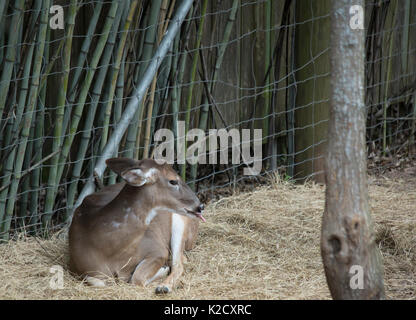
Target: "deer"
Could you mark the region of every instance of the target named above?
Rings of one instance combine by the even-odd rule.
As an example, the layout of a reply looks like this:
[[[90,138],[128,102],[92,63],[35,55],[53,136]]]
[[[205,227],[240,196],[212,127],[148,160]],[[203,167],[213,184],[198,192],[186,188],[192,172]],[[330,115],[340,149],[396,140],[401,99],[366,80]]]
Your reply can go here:
[[[157,280],[165,278],[155,289],[156,294],[166,294],[173,290],[184,270],[183,263],[187,260],[183,250],[190,251],[195,245],[200,221],[206,221],[203,215],[204,205],[168,163],[161,164],[151,159],[136,160],[127,158],[111,158],[106,160],[106,165],[122,178],[122,182],[110,185],[86,197],[75,211],[69,229],[69,270],[93,287],[104,287],[108,278],[117,279],[136,285],[147,286]]]

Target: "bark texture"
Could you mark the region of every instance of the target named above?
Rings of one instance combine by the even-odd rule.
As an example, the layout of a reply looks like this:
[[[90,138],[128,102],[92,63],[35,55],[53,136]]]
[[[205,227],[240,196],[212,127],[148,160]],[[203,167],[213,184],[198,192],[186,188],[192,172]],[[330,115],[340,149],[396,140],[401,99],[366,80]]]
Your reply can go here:
[[[380,253],[376,244],[369,210],[366,165],[365,129],[364,76],[365,51],[364,44],[365,30],[350,28],[350,21],[351,17],[350,8],[354,5],[360,5],[365,8],[364,0],[332,0],[331,30],[331,104],[328,140],[328,150],[325,176],[327,185],[326,190],[326,202],[322,225],[321,250],[327,282],[333,299],[384,299],[383,266]],[[357,265],[362,271],[362,288],[356,288],[360,275],[357,270]]]

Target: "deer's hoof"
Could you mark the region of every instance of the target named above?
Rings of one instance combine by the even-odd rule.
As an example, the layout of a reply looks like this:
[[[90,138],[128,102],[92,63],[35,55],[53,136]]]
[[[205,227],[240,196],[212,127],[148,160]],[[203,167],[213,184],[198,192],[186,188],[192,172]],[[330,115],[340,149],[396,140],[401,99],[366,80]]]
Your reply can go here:
[[[155,291],[156,294],[166,294],[170,292],[171,292],[171,290],[168,286],[164,285],[161,285],[157,287]]]

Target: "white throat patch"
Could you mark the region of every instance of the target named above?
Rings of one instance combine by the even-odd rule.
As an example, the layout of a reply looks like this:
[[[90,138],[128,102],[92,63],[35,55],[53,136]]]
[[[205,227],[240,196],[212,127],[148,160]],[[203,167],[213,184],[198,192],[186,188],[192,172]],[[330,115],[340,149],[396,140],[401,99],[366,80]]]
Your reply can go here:
[[[148,225],[149,225],[154,218],[155,218],[158,213],[158,211],[162,211],[161,210],[170,212],[171,213],[176,213],[173,210],[165,207],[156,207],[152,209],[148,212],[148,213],[145,219],[145,224]]]

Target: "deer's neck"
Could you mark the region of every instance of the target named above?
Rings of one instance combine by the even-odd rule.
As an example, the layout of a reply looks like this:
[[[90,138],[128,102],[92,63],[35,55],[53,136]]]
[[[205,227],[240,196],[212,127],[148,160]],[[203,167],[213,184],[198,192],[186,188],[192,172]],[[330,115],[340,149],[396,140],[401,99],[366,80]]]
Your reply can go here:
[[[119,194],[121,202],[123,205],[122,212],[126,215],[134,215],[139,222],[141,226],[146,227],[150,224],[151,220],[157,215],[157,211],[160,209],[156,202],[157,198],[157,194],[149,188],[145,187],[134,187],[126,184],[126,185]]]

